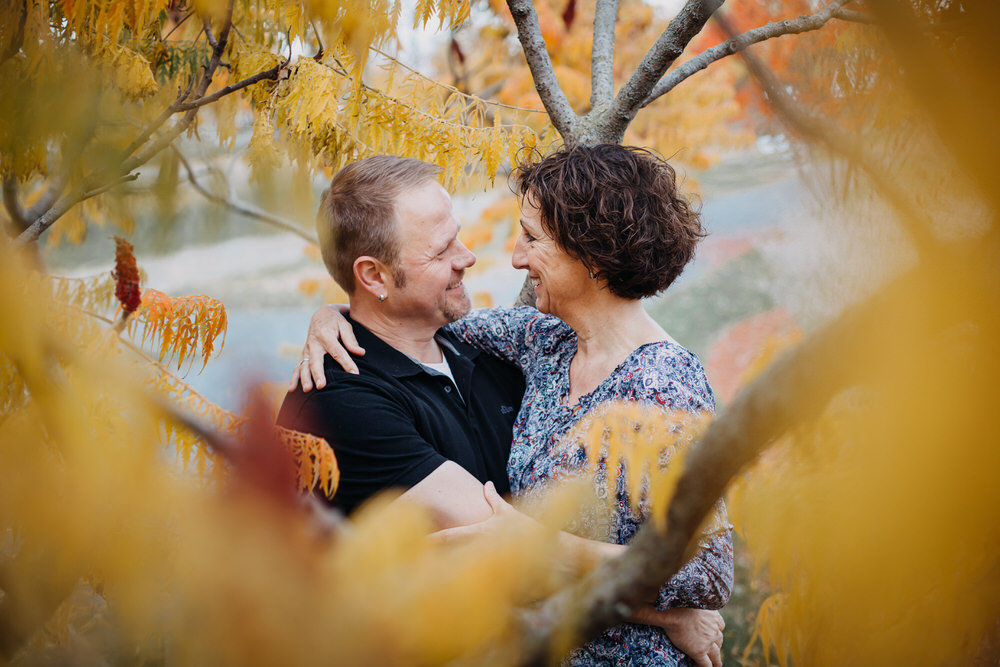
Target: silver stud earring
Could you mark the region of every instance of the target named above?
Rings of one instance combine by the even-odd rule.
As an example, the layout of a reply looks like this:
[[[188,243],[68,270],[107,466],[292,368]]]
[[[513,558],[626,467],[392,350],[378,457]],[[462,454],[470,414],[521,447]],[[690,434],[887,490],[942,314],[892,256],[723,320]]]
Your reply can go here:
[[[597,275],[593,270],[591,270],[588,272],[591,280],[592,280],[596,279]]]
[[[379,300],[379,302],[384,302],[386,298],[386,295],[384,294],[380,294],[378,298]]]

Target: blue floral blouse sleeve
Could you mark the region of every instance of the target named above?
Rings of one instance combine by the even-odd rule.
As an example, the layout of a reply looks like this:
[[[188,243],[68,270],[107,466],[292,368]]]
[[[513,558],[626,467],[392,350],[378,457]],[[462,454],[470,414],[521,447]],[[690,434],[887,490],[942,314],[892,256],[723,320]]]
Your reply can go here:
[[[463,318],[446,326],[446,329],[457,335],[467,343],[489,354],[514,364],[521,368],[525,366],[525,355],[527,346],[531,341],[531,332],[536,322],[547,318],[534,308],[525,307],[506,308],[475,309]]]
[[[733,588],[733,547],[732,528],[726,515],[726,504],[721,500],[716,503],[708,532],[701,537],[698,550],[690,561],[685,565],[661,588],[656,600],[656,608],[660,610],[676,607],[685,607],[701,609],[721,609],[728,601]],[[670,394],[669,407],[697,412],[706,411],[715,412],[715,398],[701,365],[693,354],[676,355],[669,367],[672,372],[682,368],[680,379],[672,373],[660,378],[656,371],[645,375],[641,394],[651,392],[660,399],[664,393]]]
[[[715,505],[709,529],[700,539],[699,548],[694,557],[675,574],[660,590],[655,606],[660,610],[678,607],[709,609],[721,609],[728,601],[733,587],[734,575],[732,528],[728,521],[724,504],[721,500]],[[653,400],[671,409],[680,409],[693,412],[714,411],[714,396],[700,363],[694,355],[680,347],[655,346],[641,357],[646,363],[636,372],[637,377],[628,382],[630,398],[641,400]]]
[[[733,552],[731,528],[727,527],[702,537],[697,554],[671,578],[660,590],[655,605],[658,610],[678,607],[708,609],[720,609],[728,602],[734,582],[733,561]],[[715,513],[724,515],[725,511],[720,502]]]

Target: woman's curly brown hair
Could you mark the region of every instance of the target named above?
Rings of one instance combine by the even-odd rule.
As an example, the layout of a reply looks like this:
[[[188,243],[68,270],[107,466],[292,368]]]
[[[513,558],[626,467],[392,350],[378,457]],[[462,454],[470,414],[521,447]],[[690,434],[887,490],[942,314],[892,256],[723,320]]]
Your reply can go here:
[[[627,299],[637,299],[654,295],[664,290],[676,279],[693,256],[698,241],[705,236],[699,214],[677,190],[675,171],[666,161],[645,149],[605,144],[594,146],[576,146],[562,149],[536,163],[520,166],[516,174],[517,189],[522,197],[528,194],[540,210],[542,226],[561,248],[588,267],[591,274],[603,279],[614,294]]]

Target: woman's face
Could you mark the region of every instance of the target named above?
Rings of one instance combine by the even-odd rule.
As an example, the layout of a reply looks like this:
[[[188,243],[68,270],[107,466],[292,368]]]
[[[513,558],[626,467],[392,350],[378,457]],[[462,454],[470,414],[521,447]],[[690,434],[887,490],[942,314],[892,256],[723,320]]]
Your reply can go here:
[[[593,286],[588,270],[581,261],[571,258],[544,230],[541,221],[541,214],[530,191],[522,199],[520,223],[521,232],[516,241],[511,260],[512,265],[518,269],[527,269],[537,297],[536,307],[541,312],[561,317],[570,308],[578,305],[590,296]]]

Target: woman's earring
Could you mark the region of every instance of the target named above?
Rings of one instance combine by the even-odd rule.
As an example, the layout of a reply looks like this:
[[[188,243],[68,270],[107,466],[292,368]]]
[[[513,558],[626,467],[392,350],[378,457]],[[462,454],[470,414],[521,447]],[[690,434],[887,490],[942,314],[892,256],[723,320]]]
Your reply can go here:
[[[589,270],[589,276],[591,280],[592,280],[596,279],[597,275],[593,270]]]
[[[378,298],[380,303],[385,301],[386,297],[386,295],[384,294],[380,294]]]

